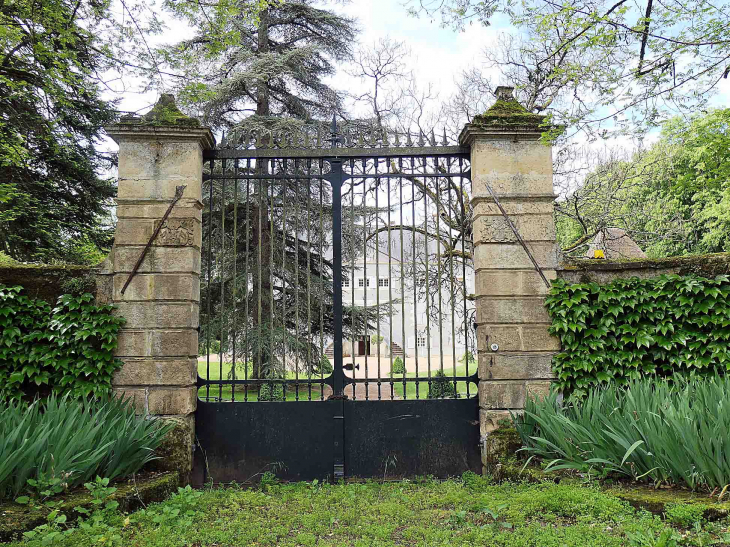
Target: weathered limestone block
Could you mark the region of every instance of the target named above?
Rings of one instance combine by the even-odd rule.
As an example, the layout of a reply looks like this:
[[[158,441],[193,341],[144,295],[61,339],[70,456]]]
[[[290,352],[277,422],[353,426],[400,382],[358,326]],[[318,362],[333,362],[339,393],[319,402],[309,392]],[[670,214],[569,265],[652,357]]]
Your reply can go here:
[[[169,246],[184,247],[199,247],[202,239],[201,222],[194,218],[168,218],[163,225],[153,245],[157,247]],[[146,218],[126,218],[119,225],[115,233],[115,244],[119,246],[124,245],[146,245],[160,223],[160,219]]]
[[[532,268],[528,270],[518,270],[484,269],[476,272],[476,295],[502,296],[523,296],[546,295],[549,290],[538,273]],[[549,282],[557,278],[556,270],[542,270]]]
[[[489,381],[481,380],[479,384],[479,401],[481,409],[490,410],[515,409],[523,409],[527,392],[526,385],[524,380],[499,380]]]
[[[482,269],[529,269],[534,267],[529,257],[522,246],[518,243],[483,243],[476,246],[474,254],[474,265],[477,272]],[[559,262],[558,250],[554,242],[543,241],[525,243],[542,269],[556,269]]]
[[[199,304],[194,302],[146,301],[135,301],[129,302],[121,301],[116,303],[118,314],[126,319],[125,327],[130,329],[157,328],[179,328],[184,327],[197,328],[199,320]]]
[[[200,298],[200,282],[196,274],[156,274],[138,274],[133,277],[123,296],[120,292],[128,278],[128,274],[121,274],[115,275],[113,280],[114,296],[115,300],[137,301],[135,300],[147,301],[151,300],[158,301],[170,300],[199,302]]]
[[[181,329],[166,329],[156,330],[123,328],[120,332],[116,354],[121,357],[178,357],[193,356],[197,358],[198,350],[198,330],[193,328]]]
[[[148,400],[148,409],[150,414],[159,415],[186,415],[195,411],[197,399],[197,389],[194,387],[183,387],[179,388],[167,387],[159,388],[149,389]]]
[[[497,344],[501,352],[525,352],[530,351],[555,353],[561,349],[559,339],[549,334],[545,324],[532,325],[528,324],[519,324],[517,325],[481,325],[477,327],[477,349],[481,352],[492,352],[490,344]]]
[[[482,352],[479,356],[479,380],[516,379],[550,379],[554,377],[552,370],[552,353],[508,353]]]
[[[123,367],[115,373],[112,384],[121,386],[140,385],[149,386],[194,385],[197,378],[197,359],[191,358],[169,358],[156,357],[152,358],[125,358]]]
[[[505,297],[479,296],[477,300],[477,325],[540,323],[544,323],[546,331],[551,320],[544,306],[544,300],[543,296],[529,297],[525,296],[512,298]]]
[[[189,273],[200,274],[200,247],[161,247],[153,246],[150,247],[138,269],[138,273]],[[114,264],[115,272],[131,272],[145,246],[124,246],[114,247],[112,251],[112,257]]]
[[[478,245],[482,243],[518,243],[516,236],[503,215],[490,215],[480,214],[474,218],[474,243]],[[552,214],[543,213],[532,215],[515,215],[510,218],[525,242],[542,241],[555,242],[556,237],[554,220]]]

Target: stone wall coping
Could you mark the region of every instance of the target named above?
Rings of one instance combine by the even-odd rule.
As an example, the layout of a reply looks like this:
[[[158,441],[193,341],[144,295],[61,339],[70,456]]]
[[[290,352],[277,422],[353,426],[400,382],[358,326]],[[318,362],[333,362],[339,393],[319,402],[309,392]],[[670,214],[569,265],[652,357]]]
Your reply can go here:
[[[152,125],[140,123],[119,123],[104,127],[107,133],[118,145],[122,142],[156,139],[161,141],[176,142],[198,142],[204,150],[214,148],[215,140],[210,128],[204,127],[182,126],[176,125]]]
[[[730,253],[716,253],[712,254],[674,257],[655,259],[648,259],[644,258],[615,260],[593,259],[572,259],[564,260],[558,267],[558,271],[618,271],[641,270],[664,270],[677,269],[684,272],[694,271],[699,272],[719,267],[725,269],[725,273],[730,273]]]
[[[520,140],[537,141],[543,136],[544,129],[537,130],[529,127],[512,126],[506,125],[502,127],[497,125],[491,125],[487,126],[476,123],[470,123],[465,125],[460,134],[458,141],[461,146],[467,147],[471,147],[475,141],[482,140],[510,140],[515,141]],[[547,143],[546,146],[551,146]]]

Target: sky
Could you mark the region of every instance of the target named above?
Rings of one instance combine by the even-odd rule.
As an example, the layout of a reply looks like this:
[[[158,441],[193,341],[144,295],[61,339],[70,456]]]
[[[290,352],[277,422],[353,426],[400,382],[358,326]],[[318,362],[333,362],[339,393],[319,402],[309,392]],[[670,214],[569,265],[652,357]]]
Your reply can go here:
[[[446,99],[455,89],[455,82],[463,71],[480,63],[481,52],[495,42],[499,33],[509,29],[498,24],[488,28],[474,24],[461,33],[448,28],[442,28],[439,22],[425,17],[413,17],[407,14],[406,4],[398,0],[353,0],[345,5],[329,3],[329,8],[357,20],[361,31],[359,37],[362,46],[371,45],[381,38],[389,37],[394,40],[405,42],[411,52],[412,69],[417,81],[423,85],[431,83],[442,99]],[[153,105],[161,91],[153,91],[142,94],[124,93],[118,109],[125,111],[143,111]],[[163,34],[152,39],[152,44],[162,44],[183,39],[188,30],[184,24],[171,18],[166,18],[168,29]],[[356,93],[360,84],[345,73],[345,67],[340,67],[340,73],[330,82],[336,86]],[[119,98],[119,95],[107,94],[108,98]]]
[[[359,41],[362,46],[372,45],[379,39],[388,37],[396,41],[403,41],[411,52],[411,67],[419,86],[424,87],[430,84],[441,100],[447,100],[456,90],[456,84],[463,71],[476,66],[486,70],[482,63],[484,50],[494,45],[501,33],[516,33],[505,18],[494,18],[491,26],[485,27],[477,23],[467,25],[465,30],[460,32],[441,26],[439,18],[433,19],[427,16],[415,17],[408,14],[407,7],[418,0],[354,0],[342,2],[336,0],[327,2],[323,6],[358,20],[360,30]],[[122,96],[119,108],[123,110],[143,112],[154,104],[162,89],[141,94],[127,92]],[[166,21],[169,28],[163,34],[152,39],[154,45],[182,40],[189,31],[185,24],[168,17]],[[355,93],[362,90],[363,83],[349,76],[345,71],[346,67],[341,66],[339,72],[329,83],[334,87]],[[730,101],[730,79],[720,81],[719,90],[711,102],[715,106],[727,106]],[[609,141],[608,146],[616,146],[629,150],[636,148],[638,143],[625,138]],[[653,131],[643,142],[647,146],[658,137],[659,131]],[[116,146],[110,139],[102,147],[108,150],[115,150]],[[494,82],[508,84],[499,80],[498,72],[492,74]],[[592,144],[590,148],[603,147],[607,144],[601,142]],[[127,88],[136,86],[135,82],[127,82]],[[120,98],[109,94],[107,98]]]

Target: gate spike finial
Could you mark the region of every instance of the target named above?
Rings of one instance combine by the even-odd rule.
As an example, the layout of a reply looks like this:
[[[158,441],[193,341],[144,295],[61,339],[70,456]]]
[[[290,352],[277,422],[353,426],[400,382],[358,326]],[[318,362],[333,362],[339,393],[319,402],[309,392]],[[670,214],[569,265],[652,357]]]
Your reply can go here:
[[[407,147],[411,147],[413,146],[413,142],[411,136],[411,134],[410,129],[407,133],[407,137],[406,144]]]
[[[423,131],[419,129],[419,139],[418,144],[421,148],[422,147],[425,145],[425,141]]]
[[[443,140],[442,142],[443,146],[447,146],[448,144],[447,136],[446,132],[446,128],[444,126],[443,131]]]
[[[359,149],[364,147],[364,137],[362,127],[358,127],[357,130],[357,139]]]
[[[432,127],[431,134],[431,142],[432,146],[437,146],[437,140],[436,142],[435,132],[433,128]]]
[[[394,143],[395,147],[400,147],[399,135],[398,131],[395,131],[395,139]]]

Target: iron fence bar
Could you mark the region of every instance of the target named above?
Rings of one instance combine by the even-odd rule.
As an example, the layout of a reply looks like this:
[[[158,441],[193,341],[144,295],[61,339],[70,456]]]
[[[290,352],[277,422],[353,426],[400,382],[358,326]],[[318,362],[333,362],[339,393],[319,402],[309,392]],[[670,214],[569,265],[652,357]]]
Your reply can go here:
[[[356,246],[355,223],[355,188],[354,179],[349,179],[351,191],[350,193],[351,199],[351,226],[350,230],[351,236],[351,268],[350,285],[352,313],[351,324],[351,346],[350,351],[352,363],[352,376],[355,377],[356,373],[355,346],[357,319],[357,314],[355,306],[355,266]],[[350,158],[350,172],[353,173],[355,168],[355,160]],[[355,387],[353,383],[353,400],[356,399]]]
[[[258,379],[250,378],[247,382],[251,385],[278,384],[295,385],[298,381],[294,379],[270,378],[262,378]],[[222,379],[218,380],[214,379],[206,380],[201,379],[199,384],[220,385],[229,385],[234,383],[237,385],[242,385],[247,381],[239,378],[235,380],[231,379]],[[347,378],[343,376],[343,385],[347,385],[357,383],[364,383],[367,378]],[[454,377],[458,381],[466,381],[475,382],[479,379],[476,373],[468,376],[464,375]],[[407,383],[424,382],[428,380],[428,376],[414,376],[406,379]],[[325,385],[332,387],[334,384],[334,376],[327,376],[324,380]],[[299,384],[305,384],[310,382],[300,379]]]
[[[375,338],[377,346],[376,350],[377,356],[377,373],[378,377],[377,384],[377,398],[381,401],[381,358],[380,339],[381,335],[380,304],[380,263],[379,259],[380,247],[379,243],[380,239],[379,228],[379,218],[380,214],[379,203],[380,186],[376,177],[375,190],[375,238],[376,276],[375,284],[377,317],[376,320],[376,329],[377,333]],[[374,161],[374,168],[375,176],[377,177],[379,160],[377,157]]]
[[[363,199],[362,203],[363,211],[363,288],[363,306],[365,310],[364,334],[363,338],[365,351],[364,360],[365,380],[365,400],[369,400],[369,384],[368,380],[369,376],[368,363],[369,349],[368,336],[370,316],[367,312],[367,297],[369,277],[367,275],[368,266],[367,251],[367,235],[369,228],[369,217],[367,213],[366,203],[367,187],[367,179],[363,179]],[[363,174],[367,174],[367,160],[363,158],[361,159]]]
[[[254,375],[261,374],[263,362],[262,310],[263,300],[263,279],[262,270],[263,258],[262,254],[263,232],[263,180],[259,178],[258,199],[258,230],[257,235],[258,239],[257,252],[258,265],[257,276],[258,287],[257,296],[258,304],[257,317],[257,338],[256,343],[258,350],[258,370],[254,370]],[[256,168],[257,172],[262,172],[266,169],[265,162],[260,162],[256,161]]]
[[[448,178],[448,200],[449,222],[448,228],[449,240],[449,264],[450,296],[449,298],[451,311],[451,329],[452,351],[452,361],[453,375],[456,376],[456,364],[457,360],[456,347],[455,311],[457,300],[454,290],[454,281],[453,254],[454,248],[452,231],[453,221],[452,193],[453,185],[453,180]],[[451,167],[451,159],[447,159],[448,167],[449,171]],[[457,384],[454,380],[454,393],[457,393]]]
[[[401,292],[401,319],[403,362],[403,370],[402,374],[403,384],[403,398],[407,400],[406,381],[406,353],[407,349],[406,330],[405,323],[406,319],[405,306],[406,295],[404,283],[405,254],[404,245],[404,227],[405,225],[403,211],[404,211],[403,198],[403,179],[401,175],[398,179],[400,210],[399,216],[400,224],[400,263],[399,272]],[[403,173],[403,158],[398,158],[398,167],[399,173]]]
[[[275,237],[274,224],[274,192],[275,186],[273,183],[269,184],[268,178],[266,181],[267,209],[269,217],[269,232],[268,239],[269,255],[268,259],[269,263],[269,318],[270,323],[269,338],[270,347],[269,352],[269,369],[267,373],[269,377],[277,373],[273,369],[274,365],[275,351],[275,314],[274,291],[274,274],[275,270],[274,253],[274,241]],[[268,168],[272,174],[275,173],[275,160],[270,158]]]
[[[343,169],[342,161],[332,160],[330,164],[330,177],[332,196],[333,259],[333,283],[334,301],[333,305],[334,321],[334,356],[333,379],[334,387],[332,398],[344,398],[344,377],[342,343],[343,332],[342,315],[343,306],[342,297],[342,191]]]
[[[307,343],[307,362],[308,390],[308,400],[312,401],[312,366],[311,353],[312,349],[311,308],[311,187],[309,184],[307,187]],[[311,172],[312,166],[311,159],[307,161],[307,171]]]
[[[207,301],[206,336],[206,379],[210,381],[210,353],[211,307],[211,283],[212,261],[212,236],[213,232],[212,228],[213,218],[213,182],[211,181],[209,187],[208,228],[208,245],[207,268]],[[210,398],[210,386],[206,384],[206,398]],[[214,168],[214,161],[210,160],[210,171],[213,172]]]
[[[246,328],[244,332],[244,379],[247,381],[244,384],[244,402],[248,402],[248,372],[249,340],[248,336],[249,330],[249,264],[250,242],[250,181],[246,178],[246,198],[245,221],[245,248],[244,269],[245,273],[244,277],[246,285],[246,293],[244,306],[245,310],[245,314]],[[250,174],[251,170],[251,159],[246,159],[246,172]]]
[[[443,302],[442,293],[443,293],[442,278],[442,269],[440,219],[441,215],[440,178],[436,177],[435,182],[436,190],[435,194],[436,200],[436,237],[437,251],[436,255],[437,265],[437,276],[438,302],[438,317],[439,339],[439,348],[440,370],[443,375],[444,365],[443,336],[443,310],[442,306]],[[434,160],[434,170],[438,172],[439,164],[439,160],[437,156]]]
[[[453,155],[462,155],[469,158],[470,149],[459,146],[417,146],[413,147],[350,148],[297,149],[281,148],[234,149],[213,149],[204,151],[204,160],[211,160],[243,158],[284,158],[288,159],[301,158],[320,158],[337,159],[379,157],[427,157]]]
[[[295,330],[297,334],[295,339],[297,345],[295,349],[295,380],[298,382],[295,385],[295,401],[299,401],[299,337],[298,335],[300,322],[299,321],[299,290],[300,286],[299,271],[299,238],[300,234],[299,219],[300,212],[299,205],[299,196],[298,185],[295,183],[295,197],[294,201],[295,213],[295,228],[294,232],[295,248],[294,257],[295,255],[295,285],[294,289],[295,295]],[[295,158],[294,163],[295,173],[299,174],[299,160]]]
[[[426,321],[426,347],[428,374],[429,380],[428,382],[429,396],[432,390],[431,373],[431,336],[430,305],[429,301],[430,297],[429,270],[429,259],[428,230],[428,197],[427,186],[424,181],[424,187],[423,191],[424,197],[424,244],[425,276],[425,299]],[[426,161],[424,158],[423,163],[423,169],[426,169]]]
[[[322,364],[323,363],[324,339],[324,313],[325,291],[324,268],[323,238],[324,232],[324,201],[323,197],[324,191],[323,181],[320,177],[319,182],[319,233],[318,237],[319,249],[319,278],[318,287],[319,297],[318,301],[319,307],[319,329],[320,337],[319,349],[317,358],[320,378],[320,400],[324,400],[324,372]],[[324,163],[322,159],[318,159],[319,173],[324,173]]]
[[[389,343],[388,354],[389,358],[390,396],[391,401],[395,398],[393,376],[393,306],[392,287],[392,242],[391,225],[392,227],[391,212],[392,208],[391,201],[391,178],[387,179],[387,217],[388,229],[387,233],[388,243],[388,291],[389,313],[388,325],[389,327]],[[386,157],[386,170],[390,172],[390,161]]]
[[[418,307],[417,288],[417,284],[415,279],[416,269],[416,229],[415,184],[411,179],[411,192],[412,218],[413,228],[411,232],[412,236],[412,261],[411,266],[413,274],[413,304],[414,326],[414,342],[415,364],[415,370],[416,376],[419,376],[419,363],[418,340],[419,336],[418,331],[418,324],[417,311]],[[415,158],[411,156],[410,161],[411,173],[415,173]],[[420,383],[416,382],[416,399],[419,399],[419,393]]]
[[[287,287],[286,262],[286,247],[287,225],[286,202],[288,179],[283,179],[282,184],[282,192],[281,196],[282,202],[282,254],[281,273],[282,295],[282,357],[283,373],[286,378],[287,372],[287,343],[286,336],[287,332],[286,323],[286,309]],[[287,160],[282,160],[282,168],[284,173],[287,174]],[[286,400],[286,392],[284,389],[284,399]]]
[[[236,380],[236,352],[237,324],[237,286],[238,282],[237,275],[237,257],[238,241],[237,237],[238,227],[238,179],[234,179],[234,201],[233,220],[234,224],[233,231],[233,274],[232,297],[233,315],[232,320],[233,324],[232,335],[232,378]],[[240,160],[236,159],[234,162],[234,173],[238,174]],[[231,401],[235,403],[235,385],[233,383],[231,391]]]
[[[220,307],[221,311],[220,318],[220,337],[219,360],[219,378],[222,379],[223,375],[223,354],[225,339],[225,238],[225,216],[226,204],[225,200],[226,196],[226,180],[223,178],[221,188],[221,196],[220,200],[221,210],[221,224],[220,228],[221,236],[221,247],[218,255],[220,258],[218,261],[218,273],[221,285],[221,298]],[[226,160],[222,160],[222,171],[225,176],[227,167]],[[222,383],[219,387],[219,400],[222,400]]]
[[[464,330],[465,344],[466,370],[467,376],[469,372],[469,363],[470,359],[469,346],[468,316],[467,309],[466,263],[465,254],[465,238],[464,227],[467,221],[466,214],[466,209],[464,189],[464,175],[459,180],[461,213],[462,217],[461,221],[462,225],[461,243],[462,257],[462,283],[464,310]],[[459,170],[463,172],[463,159],[459,157]],[[468,398],[470,394],[470,385],[467,381],[466,388]]]

